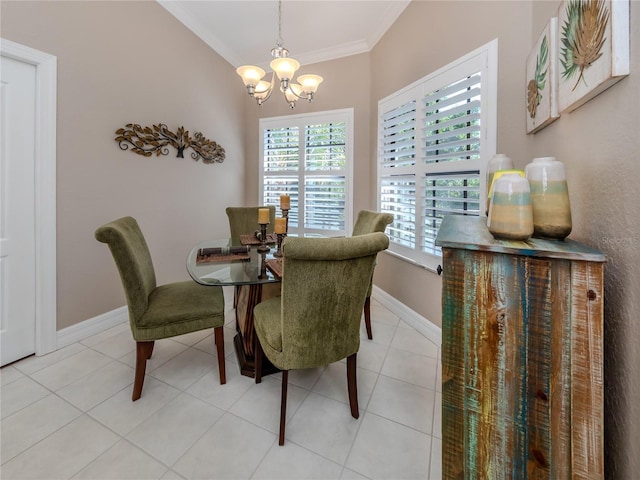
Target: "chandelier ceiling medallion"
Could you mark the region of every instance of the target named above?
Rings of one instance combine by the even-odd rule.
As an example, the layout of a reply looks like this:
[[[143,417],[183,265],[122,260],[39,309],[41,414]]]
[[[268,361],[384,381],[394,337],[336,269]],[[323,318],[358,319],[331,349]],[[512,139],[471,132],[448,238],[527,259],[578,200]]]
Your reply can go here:
[[[300,66],[299,62],[289,56],[289,51],[284,47],[281,33],[282,15],[281,0],[278,0],[278,40],[276,46],[271,50],[272,60],[269,65],[273,71],[270,83],[262,79],[265,75],[265,71],[260,67],[248,65],[238,67],[236,71],[241,77],[249,95],[255,99],[259,107],[269,99],[276,85],[276,75],[279,80],[279,87],[291,109],[293,109],[297,100],[302,99],[312,101],[319,85],[323,80],[322,76],[311,74],[297,76],[297,83],[293,83],[293,76]]]

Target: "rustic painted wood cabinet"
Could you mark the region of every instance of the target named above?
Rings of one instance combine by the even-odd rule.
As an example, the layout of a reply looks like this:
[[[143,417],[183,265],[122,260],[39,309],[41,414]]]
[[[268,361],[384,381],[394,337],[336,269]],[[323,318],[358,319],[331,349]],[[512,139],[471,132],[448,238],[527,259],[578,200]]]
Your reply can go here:
[[[442,405],[443,479],[597,479],[603,477],[603,274],[605,255],[577,242],[534,239],[524,242],[495,240],[487,230],[484,217],[449,216],[444,219],[437,240],[443,251]]]

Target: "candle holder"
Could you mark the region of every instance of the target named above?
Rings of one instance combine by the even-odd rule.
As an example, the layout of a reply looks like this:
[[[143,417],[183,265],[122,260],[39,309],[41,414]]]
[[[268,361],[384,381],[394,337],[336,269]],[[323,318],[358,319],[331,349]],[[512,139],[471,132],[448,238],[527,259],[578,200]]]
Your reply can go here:
[[[275,253],[274,252],[274,257],[281,257],[283,256],[282,251],[282,244],[283,240],[286,235],[287,234],[278,233],[277,236],[277,249]]]
[[[286,233],[284,234],[288,234],[288,215],[289,209],[287,209],[281,208],[282,213],[282,217],[286,219],[285,224],[286,226],[285,231]]]
[[[269,252],[270,248],[267,244],[267,227],[268,223],[260,223],[261,230],[261,234],[260,241],[261,239],[261,244],[257,249],[258,252]]]
[[[262,251],[261,253],[260,251],[260,265],[258,278],[261,279],[266,278],[267,274],[266,256],[266,252]],[[269,249],[269,247],[267,247],[267,252]]]

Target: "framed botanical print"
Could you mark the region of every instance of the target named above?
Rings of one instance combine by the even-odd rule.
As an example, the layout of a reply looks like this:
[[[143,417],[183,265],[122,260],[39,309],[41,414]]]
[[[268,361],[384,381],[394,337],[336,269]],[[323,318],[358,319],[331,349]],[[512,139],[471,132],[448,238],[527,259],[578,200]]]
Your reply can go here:
[[[574,110],[599,94],[629,74],[630,70],[629,41],[629,0],[563,0],[558,11],[558,46],[559,76],[558,99],[560,112]]]
[[[527,133],[534,133],[548,125],[559,117],[557,99],[558,78],[557,73],[557,18],[553,17],[547,24],[534,45],[527,59],[526,66],[526,92],[527,112],[526,117]]]

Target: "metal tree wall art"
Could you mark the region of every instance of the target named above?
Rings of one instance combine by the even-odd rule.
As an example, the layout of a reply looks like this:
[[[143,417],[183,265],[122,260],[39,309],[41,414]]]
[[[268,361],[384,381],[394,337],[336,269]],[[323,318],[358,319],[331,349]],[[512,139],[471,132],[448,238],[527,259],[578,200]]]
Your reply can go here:
[[[559,106],[561,111],[572,111],[611,86],[629,73],[629,0],[565,0],[558,9],[559,27]]]
[[[169,154],[168,146],[172,146],[177,149],[177,158],[183,158],[184,149],[192,148],[191,158],[197,161],[201,158],[204,164],[221,163],[225,160],[225,150],[214,141],[208,139],[199,132],[195,132],[193,137],[180,126],[175,133],[169,130],[165,124],[161,124],[143,127],[138,124],[131,123],[117,130],[115,139],[122,150],[129,150],[145,157],[165,155]]]

